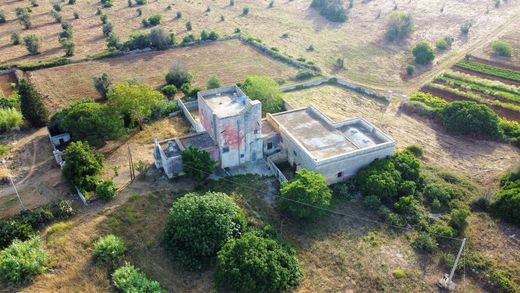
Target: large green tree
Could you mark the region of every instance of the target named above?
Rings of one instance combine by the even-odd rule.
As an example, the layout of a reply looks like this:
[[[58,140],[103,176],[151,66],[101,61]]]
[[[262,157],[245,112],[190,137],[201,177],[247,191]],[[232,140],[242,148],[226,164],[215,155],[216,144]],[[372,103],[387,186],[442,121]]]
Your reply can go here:
[[[86,140],[90,145],[97,146],[103,145],[108,140],[116,139],[125,134],[123,119],[113,111],[112,111],[105,106],[95,102],[86,100],[88,101],[80,101],[69,106],[63,118],[59,123],[59,128],[64,131],[69,132],[74,140]]]
[[[102,172],[104,158],[102,154],[98,153],[86,142],[79,141],[77,142],[72,142],[66,149],[64,153],[65,163],[62,172],[65,178],[71,183],[87,191],[92,191],[96,189],[97,177]]]
[[[114,111],[124,116],[126,124],[132,126],[136,124],[142,126],[144,119],[151,116],[153,107],[166,98],[158,91],[154,90],[152,86],[135,81],[127,81],[114,85],[109,91],[107,95],[109,108]]]
[[[211,258],[215,257],[217,253],[227,241],[240,236],[246,225],[246,220],[244,214],[229,196],[223,193],[209,192],[202,196],[194,193],[190,193],[176,201],[170,211],[167,223],[164,230],[164,241],[167,248],[181,264],[190,269],[201,269]]]
[[[16,240],[6,249],[0,252],[0,278],[14,285],[19,285],[32,279],[45,271],[46,253],[41,245],[39,237],[36,237],[23,242]]]
[[[242,89],[246,95],[253,100],[259,100],[262,104],[262,113],[276,113],[281,111],[284,109],[284,105],[282,97],[282,93],[277,82],[270,77],[266,76],[249,76],[242,85]]]
[[[40,96],[32,84],[26,80],[21,80],[19,85],[20,105],[21,111],[25,119],[31,123],[35,127],[40,127],[45,126],[48,122],[48,112],[41,100]]]
[[[495,112],[485,105],[479,104],[469,101],[458,101],[450,103],[442,110],[440,114],[443,124],[448,131],[455,134],[467,135],[492,138],[499,138],[502,134],[499,124],[500,124],[500,120],[498,116]]]
[[[306,169],[302,169],[297,171],[294,179],[283,183],[280,190],[281,194],[281,208],[294,216],[305,219],[312,219],[322,214],[324,212],[319,208],[324,209],[329,208],[332,195],[331,191],[327,184],[325,177],[318,173]]]
[[[263,237],[257,232],[250,232],[236,240],[232,240],[227,243],[218,254],[217,263],[217,267],[215,275],[217,286],[224,289],[229,289],[233,292],[283,292],[298,285],[303,275],[296,256],[294,250],[288,247],[283,246],[274,240]]]
[[[413,48],[412,53],[415,58],[415,62],[418,64],[427,64],[431,63],[434,59],[435,58],[435,54],[433,49],[428,43],[424,42],[420,42]]]
[[[194,179],[199,182],[203,181],[206,178],[215,170],[216,163],[211,157],[207,151],[194,148],[190,146],[182,152],[183,170],[185,174],[189,177]]]

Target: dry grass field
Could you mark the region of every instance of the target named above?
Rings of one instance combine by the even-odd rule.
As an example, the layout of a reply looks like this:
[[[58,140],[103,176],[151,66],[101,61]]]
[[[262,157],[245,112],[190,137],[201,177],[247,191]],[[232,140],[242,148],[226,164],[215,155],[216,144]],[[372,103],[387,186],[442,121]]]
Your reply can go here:
[[[328,22],[315,11],[309,8],[310,0],[274,1],[274,8],[268,8],[269,1],[243,0],[230,7],[228,0],[217,0],[209,2],[156,0],[140,7],[144,13],[141,17],[137,17],[136,6],[128,7],[127,1],[116,0],[112,8],[103,10],[108,16],[118,36],[124,41],[133,31],[146,31],[140,23],[143,18],[157,13],[163,16],[160,27],[176,34],[179,40],[188,33],[198,34],[203,30],[215,30],[222,34],[232,34],[237,27],[243,32],[262,39],[269,46],[274,46],[295,57],[301,57],[314,61],[328,73],[333,73],[360,83],[383,88],[403,87],[404,83],[401,77],[410,55],[410,47],[417,42],[424,40],[431,43],[448,34],[455,38],[453,49],[443,54],[442,58],[469,48],[478,41],[490,41],[492,34],[503,31],[506,24],[511,24],[520,12],[517,0],[506,1],[497,9],[494,1],[471,0],[467,1],[450,0],[446,1],[410,1],[406,0],[388,1],[355,1],[347,22],[342,24]],[[34,28],[20,32],[22,36],[33,32],[43,38],[42,55],[28,56],[24,46],[9,46],[9,34],[22,28],[15,18],[14,11],[16,7],[27,6],[28,2],[2,0],[2,7],[7,13],[8,22],[0,26],[0,62],[32,61],[62,56],[64,51],[59,48],[57,34],[61,29],[48,14],[51,8],[50,1],[41,1],[40,6],[34,8],[33,16]],[[99,16],[94,13],[100,2],[94,1],[79,1],[74,5],[64,5],[62,10],[63,20],[73,23],[76,46],[76,59],[104,50],[105,44]],[[400,44],[389,44],[384,38],[388,16],[396,9],[412,15],[417,29],[409,40]],[[466,20],[474,23],[469,36],[460,37],[460,27]],[[338,72],[334,69],[334,62],[339,57],[344,57],[346,70]],[[184,26],[187,21],[192,21],[194,31],[188,32]],[[80,19],[74,20],[71,13],[76,10],[81,13]],[[251,8],[248,16],[241,15],[245,5]],[[214,59],[221,61],[227,57],[212,53]],[[176,18],[177,10],[183,14],[181,19]],[[316,49],[311,52],[306,49],[311,45]],[[286,32],[289,37],[282,37]]]
[[[135,78],[153,86],[159,86],[165,83],[164,77],[170,66],[174,63],[179,63],[186,67],[194,76],[194,85],[204,86],[209,76],[215,73],[226,84],[244,81],[246,76],[263,74],[271,76],[276,79],[288,79],[295,76],[297,69],[263,55],[251,47],[238,40],[230,40],[186,48],[180,48],[164,51],[143,53],[74,64],[29,72],[30,79],[45,98],[44,103],[50,111],[56,111],[73,101],[87,97],[94,98],[100,97],[94,87],[92,77],[107,73],[115,83]]]
[[[482,47],[476,51],[474,55],[486,59],[490,59],[507,64],[515,65],[516,66],[520,66],[520,32],[517,27],[512,28],[508,31],[499,37],[498,39],[506,42],[512,45],[513,49],[513,56],[510,58],[501,57],[494,54],[490,44]]]
[[[397,97],[388,106],[342,88],[327,85],[304,90],[287,93],[286,98],[292,107],[302,107],[313,104],[334,120],[340,120],[351,117],[362,116],[391,136],[397,143],[398,148],[404,148],[412,144],[423,146],[428,161],[459,171],[486,185],[493,182],[520,159],[520,151],[512,146],[501,143],[452,136],[443,131],[435,122],[416,117],[412,117],[399,111],[399,101]]]

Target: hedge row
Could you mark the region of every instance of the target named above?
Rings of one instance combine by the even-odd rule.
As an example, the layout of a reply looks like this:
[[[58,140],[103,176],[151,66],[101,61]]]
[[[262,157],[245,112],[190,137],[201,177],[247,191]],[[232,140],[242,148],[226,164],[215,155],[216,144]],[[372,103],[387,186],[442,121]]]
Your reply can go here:
[[[492,76],[494,76],[514,81],[520,82],[520,72],[515,70],[510,69],[492,65],[482,63],[474,61],[460,61],[455,65],[464,69]]]
[[[34,70],[53,67],[65,65],[71,63],[71,59],[67,58],[56,58],[58,59],[54,59],[46,61],[40,61],[32,63],[12,63],[0,65],[0,70],[3,70],[11,68],[17,68],[21,70]]]

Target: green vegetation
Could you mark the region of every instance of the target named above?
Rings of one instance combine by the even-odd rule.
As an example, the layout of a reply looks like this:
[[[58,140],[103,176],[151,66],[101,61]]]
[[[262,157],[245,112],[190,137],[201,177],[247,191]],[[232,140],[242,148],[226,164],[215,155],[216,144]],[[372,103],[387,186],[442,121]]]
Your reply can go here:
[[[216,274],[215,278],[218,287],[225,289],[229,289],[233,292],[283,292],[298,285],[303,276],[302,271],[300,267],[294,250],[286,246],[283,246],[276,241],[263,236],[258,232],[248,232],[238,239],[229,241],[218,254]]]
[[[475,61],[469,61],[465,60],[457,63],[456,65],[461,68],[472,71],[492,76],[494,76],[514,81],[520,82],[520,72],[510,69],[496,66],[477,62]]]
[[[109,109],[104,105],[88,100],[84,100],[72,104],[53,115],[51,121],[58,124],[58,128],[64,132],[69,132],[73,140],[80,141],[78,140],[86,141],[91,145],[97,147],[105,144],[107,140],[117,139],[125,134],[124,123],[122,118],[113,111],[113,109]]]
[[[216,162],[212,159],[210,155],[207,151],[196,148],[190,146],[182,152],[183,170],[188,177],[200,182],[207,178],[214,170],[216,166]]]
[[[244,92],[250,99],[255,100],[259,100],[262,104],[262,113],[276,113],[282,111],[284,107],[282,96],[282,93],[277,82],[270,77],[266,76],[248,76],[241,87]]]
[[[282,184],[280,189],[281,199],[281,209],[296,217],[309,220],[314,219],[324,213],[323,212],[314,207],[325,209],[329,207],[332,195],[331,191],[327,185],[326,179],[320,174],[306,169],[302,169],[297,171],[293,180],[287,181]]]
[[[310,7],[319,10],[321,15],[330,21],[335,22],[345,22],[348,18],[347,11],[344,6],[344,2],[340,0],[312,0]]]
[[[295,77],[298,80],[307,80],[316,77],[318,74],[315,72],[311,70],[306,69],[302,69],[298,71]]]
[[[200,269],[216,256],[218,251],[223,247],[226,242],[241,235],[246,225],[246,220],[244,215],[240,209],[229,196],[223,193],[208,192],[204,195],[200,195],[193,193],[188,194],[176,201],[170,211],[167,223],[164,230],[164,242],[168,251],[172,253],[179,262],[188,269]]]
[[[106,201],[109,201],[113,199],[117,194],[117,187],[113,182],[112,180],[107,180],[96,185],[96,196]]]
[[[31,16],[29,8],[16,8],[16,13],[18,20],[22,25],[24,28],[25,29],[30,29],[32,26]]]
[[[0,10],[0,23],[5,23],[6,21],[5,13],[1,8]]]
[[[41,127],[46,125],[48,121],[48,113],[46,109],[41,100],[40,96],[32,84],[26,80],[22,80],[19,85],[20,105],[22,114],[26,120],[30,122],[34,127]]]
[[[436,48],[441,51],[447,50],[447,49],[451,48],[452,44],[454,40],[452,37],[448,36],[441,38],[440,39],[436,41]]]
[[[72,184],[86,191],[95,191],[98,179],[97,176],[102,172],[104,158],[102,154],[98,153],[86,142],[79,141],[77,142],[72,142],[65,150],[64,155],[66,163],[62,169],[63,176]]]
[[[107,95],[109,109],[121,115],[123,115],[126,126],[132,127],[136,125],[142,126],[145,119],[152,116],[152,109],[166,99],[161,92],[155,90],[152,86],[135,81],[127,81],[115,85],[110,89]]]
[[[96,90],[102,97],[102,98],[106,99],[106,96],[112,84],[112,82],[108,74],[104,73],[99,76],[94,76],[93,79],[94,85],[96,89]]]
[[[520,172],[517,167],[515,171],[510,172],[504,176],[501,180],[501,185],[502,189],[496,194],[496,201],[492,204],[491,208],[493,215],[504,220],[504,221],[512,223],[520,227]]]
[[[35,34],[29,34],[31,35],[27,35],[23,38],[24,44],[28,52],[32,55],[36,55],[40,53],[41,41]]]
[[[415,27],[413,23],[412,17],[408,14],[401,12],[393,12],[390,16],[387,29],[386,36],[389,41],[398,41],[407,38],[411,33],[415,31]]]
[[[170,84],[174,85],[179,89],[183,84],[188,83],[186,84],[191,84],[193,78],[192,74],[187,71],[183,66],[178,63],[174,63],[170,68],[168,72],[165,77],[167,83]]]
[[[208,80],[207,83],[207,89],[214,89],[219,88],[224,86],[223,84],[218,77],[219,76],[213,75],[211,75]]]
[[[128,263],[123,266],[119,268],[113,273],[112,278],[115,287],[119,290],[124,293],[133,293],[137,292],[154,293],[160,293],[165,292],[157,281],[149,280],[143,272]]]
[[[413,48],[412,52],[415,58],[415,62],[418,64],[427,64],[431,63],[434,59],[435,58],[435,54],[433,50],[430,45],[425,42],[420,42]]]
[[[23,117],[21,113],[17,110],[13,108],[0,108],[0,133],[6,132],[7,131],[14,127],[19,127],[23,125]]]
[[[170,98],[174,97],[177,92],[177,88],[173,85],[165,85],[161,90],[161,91],[166,97]]]
[[[496,54],[503,57],[512,57],[513,48],[512,48],[511,44],[508,43],[504,41],[496,41],[492,43],[492,48],[495,54]]]
[[[115,266],[123,259],[124,255],[127,250],[126,246],[122,239],[116,236],[110,234],[102,237],[98,239],[94,245],[94,256],[97,262],[103,264],[107,264]]]
[[[20,285],[25,282],[27,282],[45,271],[46,257],[46,251],[42,248],[39,237],[35,237],[24,242],[16,240],[4,250],[0,252],[0,278],[14,285]]]
[[[499,125],[499,116],[487,106],[467,101],[457,101],[451,103],[444,108],[440,116],[444,126],[448,131],[455,134],[472,135],[496,139],[501,137],[501,131]]]

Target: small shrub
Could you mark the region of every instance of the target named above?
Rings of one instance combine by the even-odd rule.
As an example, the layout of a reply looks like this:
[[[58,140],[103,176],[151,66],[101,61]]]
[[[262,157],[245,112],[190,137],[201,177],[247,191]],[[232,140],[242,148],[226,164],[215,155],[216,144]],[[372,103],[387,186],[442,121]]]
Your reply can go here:
[[[467,35],[469,33],[472,26],[472,22],[471,21],[467,21],[461,25],[460,30],[463,35]]]
[[[438,245],[435,239],[432,237],[427,233],[420,233],[415,240],[413,244],[414,248],[428,253],[432,253],[436,250]]]
[[[434,59],[435,58],[435,54],[433,50],[430,45],[429,45],[425,42],[420,42],[413,48],[412,52],[415,58],[415,62],[419,64],[427,64],[431,63]]]
[[[147,0],[135,0],[136,4],[139,5],[143,5],[147,4]]]
[[[310,79],[316,76],[317,75],[314,71],[308,70],[306,70],[302,69],[297,72],[296,77],[297,80],[305,80]]]
[[[168,73],[166,74],[165,78],[167,83],[170,84],[174,85],[178,88],[179,88],[184,84],[186,83],[191,84],[193,77],[183,66],[178,63],[174,63],[170,68]]]
[[[242,11],[242,15],[246,16],[247,15],[249,14],[250,8],[247,6],[245,6]]]
[[[186,22],[185,27],[186,25],[186,30],[189,31],[193,30],[192,29],[192,25],[191,21],[187,21],[189,22]]]
[[[85,142],[78,141],[70,144],[65,150],[64,154],[66,162],[62,170],[63,175],[70,183],[88,191],[94,190],[96,186],[96,176],[99,175],[103,167],[103,163],[104,159],[103,155],[98,153]]]
[[[447,36],[437,40],[436,44],[436,48],[441,51],[447,50],[448,49],[452,46],[453,40],[453,38],[449,36]]]
[[[97,240],[94,246],[94,257],[98,263],[107,264],[115,266],[122,260],[127,249],[125,244],[122,239],[116,236],[110,234],[102,237]]]
[[[10,245],[16,239],[24,241],[29,239],[36,234],[30,225],[17,220],[11,220],[7,221],[3,220],[0,220],[0,250]]]
[[[79,19],[80,17],[80,15],[78,11],[74,11],[73,14],[74,19]]]
[[[162,93],[169,98],[170,98],[174,97],[177,92],[177,87],[176,89],[175,85],[165,85],[161,90]]]
[[[510,188],[505,188],[499,192],[498,192],[496,196],[497,200],[492,204],[491,208],[493,215],[502,219],[505,221],[515,224],[520,227],[520,188],[516,187],[508,187]]]
[[[176,16],[177,20],[178,19],[182,18],[182,12],[181,11],[177,11]]]
[[[406,68],[406,71],[408,76],[412,76],[415,71],[415,66],[412,64],[408,64]]]
[[[387,29],[386,36],[389,41],[394,41],[403,39],[407,37],[414,31],[415,31],[415,27],[412,20],[411,15],[400,12],[393,12],[390,16]]]
[[[11,34],[11,44],[14,45],[19,45],[21,42],[19,33],[15,32]]]
[[[508,43],[503,41],[495,41],[494,43],[493,41],[492,47],[493,51],[498,55],[504,57],[512,57],[512,53],[513,49],[511,45],[511,44]]]
[[[196,148],[190,146],[182,152],[183,170],[186,176],[200,182],[207,178],[213,171],[215,169],[216,163],[211,157],[207,151]]]
[[[127,263],[125,265],[119,268],[113,273],[112,278],[115,287],[122,292],[127,293],[141,292],[152,293],[160,293],[165,292],[157,281],[151,280],[147,278],[145,274],[138,269],[131,265]]]
[[[150,26],[155,26],[161,23],[162,15],[158,14],[154,14],[156,15],[153,15],[148,18],[148,22]]]
[[[69,218],[74,214],[74,210],[72,206],[72,201],[68,200],[59,200],[58,202],[54,203],[51,207],[52,212],[55,218],[60,219],[65,219]]]
[[[402,269],[399,268],[399,269],[394,270],[392,274],[393,274],[393,275],[396,279],[400,279],[406,277],[406,272]]]
[[[16,240],[7,248],[0,252],[0,277],[4,280],[14,285],[19,285],[32,279],[45,271],[46,253],[42,247],[38,236],[29,240],[23,242]]]
[[[219,76],[213,75],[211,75],[208,80],[207,83],[207,88],[210,89],[214,89],[218,88],[223,87],[223,84],[218,77]]]
[[[39,38],[35,35],[34,34],[30,34],[30,35],[25,36],[23,40],[27,50],[28,50],[31,55],[36,55],[40,53],[39,50],[40,50],[41,42]]]
[[[0,23],[5,23],[6,21],[5,13],[4,11],[0,9]]]
[[[465,209],[453,209],[450,214],[450,225],[461,233],[465,230],[468,225],[466,219],[471,213],[469,210]]]
[[[18,127],[23,125],[23,117],[21,113],[15,109],[13,108],[0,108],[0,133],[6,132],[7,131],[15,127]]]
[[[344,1],[334,0],[312,0],[310,7],[320,10],[320,15],[324,16],[328,20],[334,22],[344,22],[348,19],[347,12],[344,6]]]
[[[112,180],[107,180],[103,182],[98,184],[96,188],[96,194],[97,196],[105,201],[109,201],[113,199],[117,194],[117,187],[113,182]]]

